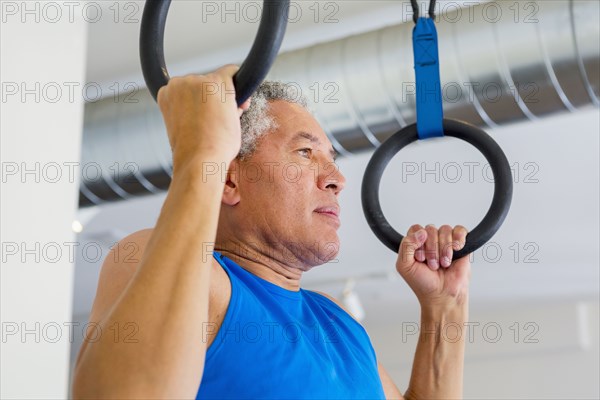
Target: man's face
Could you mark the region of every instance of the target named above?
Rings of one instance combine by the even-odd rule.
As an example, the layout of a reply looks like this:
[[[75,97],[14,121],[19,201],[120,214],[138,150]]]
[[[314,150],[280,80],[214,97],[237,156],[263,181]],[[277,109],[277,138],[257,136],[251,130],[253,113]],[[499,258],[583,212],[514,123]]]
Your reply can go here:
[[[335,152],[325,133],[310,113],[299,105],[282,101],[269,102],[269,111],[278,125],[277,129],[264,135],[259,141],[256,151],[250,158],[238,164],[238,181],[240,201],[232,210],[236,214],[235,221],[239,221],[246,240],[253,240],[259,251],[266,251],[269,246],[274,254],[268,255],[284,262],[300,263],[306,269],[332,260],[338,254],[339,242],[337,231],[340,225],[338,196],[344,186],[345,179],[334,163]]]

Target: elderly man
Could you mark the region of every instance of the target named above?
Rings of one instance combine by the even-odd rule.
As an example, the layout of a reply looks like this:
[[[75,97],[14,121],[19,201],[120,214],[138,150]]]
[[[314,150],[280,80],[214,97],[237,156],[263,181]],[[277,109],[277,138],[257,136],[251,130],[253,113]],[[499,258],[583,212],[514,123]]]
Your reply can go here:
[[[303,273],[336,257],[339,241],[336,230],[340,227],[338,197],[346,181],[334,164],[335,153],[326,135],[301,100],[289,95],[281,84],[266,82],[240,110],[234,100],[232,77],[238,67],[226,66],[209,75],[174,78],[157,95],[173,152],[173,180],[155,228],[131,234],[114,247],[104,263],[90,320],[98,324],[106,334],[85,341],[79,355],[73,386],[74,398],[170,398],[366,399],[404,398],[383,367],[378,363],[367,333],[333,297],[299,288]],[[400,247],[396,268],[415,293],[421,305],[422,324],[406,399],[461,398],[465,338],[447,341],[438,334],[445,324],[462,324],[466,321],[470,265],[467,257],[452,262],[452,252],[463,246],[467,231],[462,227],[413,225]]]

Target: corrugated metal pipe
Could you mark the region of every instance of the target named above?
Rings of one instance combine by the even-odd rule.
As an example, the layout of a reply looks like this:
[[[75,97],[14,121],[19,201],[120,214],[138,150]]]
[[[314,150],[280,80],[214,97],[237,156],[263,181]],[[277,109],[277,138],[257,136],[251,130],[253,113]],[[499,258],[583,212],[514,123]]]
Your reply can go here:
[[[546,115],[600,105],[600,1],[555,0],[551,1],[504,1],[487,3],[437,16],[445,117],[464,120],[480,126],[492,128],[504,124],[528,119],[535,120]],[[374,148],[397,130],[415,121],[415,92],[411,37],[413,22],[381,29],[281,54],[268,77],[288,82],[310,99],[316,116],[340,153],[346,155]],[[127,94],[115,99],[109,98],[86,105],[83,142],[80,202],[81,207],[167,190],[172,173],[170,149],[160,111],[146,90],[136,93],[137,103],[128,102]]]

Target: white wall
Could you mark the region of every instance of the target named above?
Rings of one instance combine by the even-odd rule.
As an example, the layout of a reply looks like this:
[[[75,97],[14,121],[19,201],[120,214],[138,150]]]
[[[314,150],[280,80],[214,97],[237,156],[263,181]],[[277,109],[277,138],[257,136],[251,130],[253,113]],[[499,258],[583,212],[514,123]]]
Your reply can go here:
[[[45,2],[3,2],[1,32],[1,79],[2,83],[1,126],[2,185],[1,198],[2,265],[1,270],[1,319],[2,323],[0,397],[8,399],[66,398],[68,386],[70,330],[72,303],[73,263],[69,250],[76,239],[71,227],[78,203],[78,168],[75,163],[79,162],[83,109],[81,91],[84,78],[87,27],[79,12],[71,20],[67,13],[57,19],[56,9],[43,8]],[[32,90],[23,97],[22,89]],[[24,7],[31,11],[24,14]],[[63,7],[61,13],[69,11]]]
[[[468,340],[465,361],[464,399],[600,399],[598,377],[600,373],[598,335],[599,314],[598,299],[582,297],[555,301],[524,301],[482,306],[473,303],[469,321],[473,328],[463,327],[461,334]],[[416,304],[409,303],[400,307],[381,307],[398,312],[390,313],[385,321],[375,318],[365,322],[381,362],[388,370],[400,389],[404,392],[409,382],[417,335],[414,331],[415,324],[420,323]],[[446,331],[447,340],[454,340],[456,333],[453,327]]]

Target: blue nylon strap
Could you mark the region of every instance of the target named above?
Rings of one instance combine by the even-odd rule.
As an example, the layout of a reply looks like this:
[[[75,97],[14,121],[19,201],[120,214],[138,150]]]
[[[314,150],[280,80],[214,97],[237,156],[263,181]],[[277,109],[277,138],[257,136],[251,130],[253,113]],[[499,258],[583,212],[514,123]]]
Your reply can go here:
[[[417,128],[419,139],[424,139],[444,136],[443,129],[443,114],[439,65],[438,40],[436,28],[433,19],[429,18],[419,18],[413,32],[413,46],[416,78],[417,122]]]

